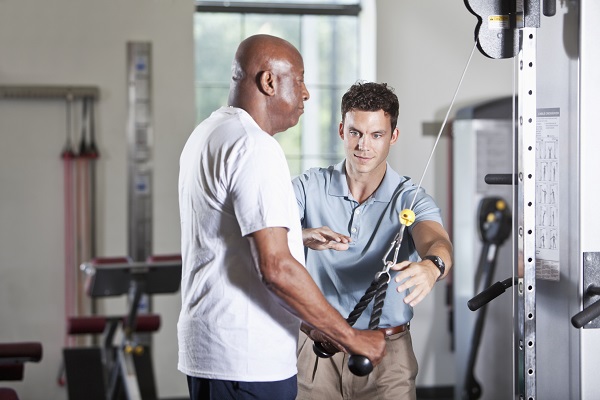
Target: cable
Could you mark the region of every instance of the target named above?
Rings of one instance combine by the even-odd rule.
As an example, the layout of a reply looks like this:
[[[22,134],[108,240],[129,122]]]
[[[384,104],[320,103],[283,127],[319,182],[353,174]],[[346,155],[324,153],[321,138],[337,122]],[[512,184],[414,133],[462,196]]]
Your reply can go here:
[[[475,42],[466,65],[463,71],[457,87],[455,91],[451,102],[439,131],[427,162],[416,190],[415,195],[411,204],[410,209],[413,209],[416,198],[419,188],[421,188],[422,183],[432,159],[437,146],[443,132],[449,116],[451,110],[455,102],[458,93],[462,84],[464,78],[473,56],[477,43]]]

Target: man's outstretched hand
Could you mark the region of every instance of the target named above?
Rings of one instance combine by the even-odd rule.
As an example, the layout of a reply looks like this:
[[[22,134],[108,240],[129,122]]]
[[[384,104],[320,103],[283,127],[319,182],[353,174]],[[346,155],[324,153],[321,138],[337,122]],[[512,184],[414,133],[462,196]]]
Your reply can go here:
[[[327,226],[316,228],[311,228],[303,229],[302,235],[304,246],[314,250],[328,250],[330,249],[340,251],[348,250],[348,244],[351,240],[350,237],[333,231]]]

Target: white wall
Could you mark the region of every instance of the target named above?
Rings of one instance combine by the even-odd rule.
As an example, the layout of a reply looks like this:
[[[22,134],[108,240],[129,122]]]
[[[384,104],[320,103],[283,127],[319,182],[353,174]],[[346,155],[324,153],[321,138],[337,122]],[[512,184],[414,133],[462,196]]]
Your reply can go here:
[[[400,104],[400,115],[399,119],[400,139],[390,152],[390,163],[401,174],[410,176],[418,182],[423,174],[426,163],[434,144],[435,136],[422,136],[422,122],[442,122],[447,112],[474,43],[475,17],[469,13],[462,1],[434,0],[377,0],[377,81],[386,82],[396,89]],[[411,329],[415,350],[420,366],[417,382],[418,386],[452,385],[454,381],[454,363],[448,324],[448,309],[445,304],[446,289],[444,284],[438,283],[430,295],[416,307]],[[512,94],[513,60],[491,60],[476,50],[452,110],[484,100]],[[448,223],[450,190],[447,180],[449,164],[448,157],[448,140],[444,137],[440,142],[423,181],[423,187],[435,197]]]
[[[92,85],[100,88],[100,99],[96,109],[96,137],[101,157],[98,163],[98,256],[123,256],[127,254],[126,104],[126,42],[131,41],[151,41],[153,46],[154,132],[154,254],[179,253],[179,220],[176,191],[179,154],[185,140],[194,127],[193,2],[180,0],[136,0],[128,1],[56,0],[49,2],[18,0],[0,0],[0,85]],[[66,399],[66,390],[56,384],[64,335],[63,176],[60,152],[65,141],[66,121],[66,102],[58,100],[0,100],[0,342],[21,341],[41,341],[45,350],[40,364],[26,364],[24,383],[0,382],[0,386],[15,387],[23,399]],[[160,397],[184,396],[188,392],[183,376],[176,371],[177,348],[175,327],[179,306],[179,294],[156,297],[155,310],[162,314],[162,329],[155,337],[155,368]]]

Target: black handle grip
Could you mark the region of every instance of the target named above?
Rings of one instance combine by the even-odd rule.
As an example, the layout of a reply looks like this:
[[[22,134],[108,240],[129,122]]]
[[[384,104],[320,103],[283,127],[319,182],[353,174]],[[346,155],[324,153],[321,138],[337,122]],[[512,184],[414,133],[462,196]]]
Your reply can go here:
[[[468,307],[471,311],[475,311],[488,303],[495,298],[504,293],[506,289],[513,285],[513,278],[508,278],[503,281],[500,281],[495,283],[477,295],[467,302]]]
[[[544,16],[550,17],[555,15],[556,13],[556,0],[543,0],[543,12]]]
[[[358,355],[351,355],[349,359],[348,364],[349,369],[354,375],[359,376],[365,376],[372,372],[373,366],[371,362],[367,357]]]
[[[326,350],[320,342],[314,342],[313,345],[313,350],[316,355],[321,358],[328,358],[332,357],[335,353],[331,353]]]
[[[484,178],[485,183],[493,185],[512,185],[514,181],[516,184],[516,179],[513,179],[515,175],[511,174],[487,174]]]
[[[349,357],[348,364],[349,369],[354,375],[361,376],[365,376],[372,372],[373,366],[371,362],[367,357],[358,355],[352,355]],[[335,353],[331,353],[326,350],[325,349],[320,342],[313,342],[313,350],[318,357],[323,358],[327,358],[331,357]]]
[[[588,323],[593,320],[600,316],[600,300],[599,300],[589,306],[571,318],[572,325],[576,328],[581,328]]]

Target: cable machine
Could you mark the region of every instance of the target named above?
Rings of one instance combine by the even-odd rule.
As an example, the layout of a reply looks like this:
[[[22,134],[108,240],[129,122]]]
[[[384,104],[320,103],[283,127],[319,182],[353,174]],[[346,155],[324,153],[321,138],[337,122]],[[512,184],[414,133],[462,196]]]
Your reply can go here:
[[[598,187],[596,174],[600,166],[597,150],[600,146],[600,140],[594,130],[596,123],[594,116],[600,104],[600,48],[592,41],[600,35],[600,29],[595,22],[600,13],[600,5],[592,0],[499,1],[465,0],[465,5],[477,18],[475,36],[479,51],[489,58],[514,58],[517,83],[516,95],[519,100],[514,112],[514,161],[506,160],[505,181],[513,186],[514,280],[508,279],[507,287],[513,283],[513,371],[495,370],[497,376],[512,375],[513,393],[515,399],[585,399],[600,398],[600,384],[597,378],[597,364],[591,359],[600,349],[600,334],[597,329],[600,324],[599,285],[600,213],[597,208]],[[484,365],[477,368],[494,370],[494,365]],[[493,394],[487,394],[483,386],[483,398],[493,398]]]

